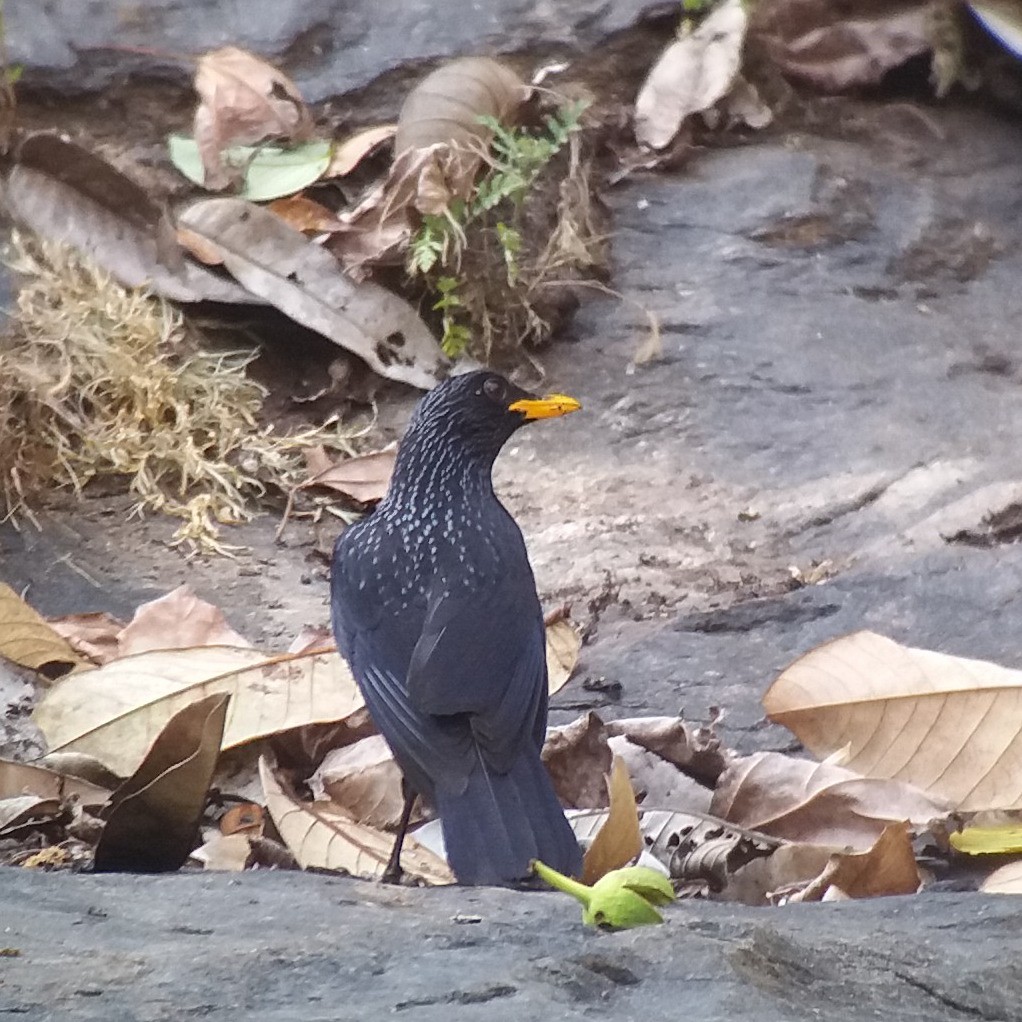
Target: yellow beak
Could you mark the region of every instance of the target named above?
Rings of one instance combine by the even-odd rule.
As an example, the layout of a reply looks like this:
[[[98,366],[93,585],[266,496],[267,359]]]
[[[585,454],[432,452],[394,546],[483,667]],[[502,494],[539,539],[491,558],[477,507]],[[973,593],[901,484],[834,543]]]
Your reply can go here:
[[[542,398],[517,400],[508,406],[509,410],[522,413],[527,421],[560,416],[579,410],[581,406],[580,402],[573,398],[562,394],[551,394]]]

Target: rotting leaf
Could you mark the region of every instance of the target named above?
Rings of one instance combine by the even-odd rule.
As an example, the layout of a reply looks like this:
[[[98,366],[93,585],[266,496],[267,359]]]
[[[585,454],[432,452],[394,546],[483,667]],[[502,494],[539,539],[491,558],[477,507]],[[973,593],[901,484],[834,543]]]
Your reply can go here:
[[[0,656],[20,666],[41,672],[51,678],[64,674],[85,662],[66,640],[10,587],[0,581]]]
[[[687,117],[709,109],[729,91],[739,71],[747,21],[747,17],[741,0],[725,0],[708,14],[694,30],[683,27],[681,36],[667,48],[657,61],[640,90],[635,106],[635,136],[640,145],[662,150],[677,134]]]
[[[220,751],[230,695],[214,694],[191,704],[173,716],[157,738],[136,772],[115,792],[105,813],[106,823],[95,853],[94,868],[95,872],[169,872],[181,867],[195,846],[200,819]]]
[[[609,810],[607,818],[584,855],[583,868],[583,882],[593,884],[612,871],[624,866],[636,859],[643,849],[643,841],[634,793],[626,765],[622,759],[615,757],[609,775],[606,779],[609,801]]]
[[[604,777],[611,772],[613,758],[608,745],[606,726],[596,713],[590,711],[564,727],[548,729],[542,753],[542,758],[558,796],[564,806],[581,809],[600,808],[607,806],[607,793]]]
[[[240,199],[224,198],[198,201],[180,213],[179,222],[201,236],[219,251],[228,270],[241,284],[303,325],[319,333],[358,356],[380,375],[428,390],[447,375],[448,362],[427,326],[409,303],[374,282],[354,282],[330,254],[308,240],[269,211]]]
[[[335,870],[371,879],[382,878],[393,844],[393,836],[358,823],[332,802],[303,802],[283,783],[272,762],[264,756],[260,758],[259,767],[269,812],[280,835],[302,867]],[[404,843],[401,865],[406,874],[429,885],[451,884],[455,879],[444,861],[408,836]]]
[[[721,777],[711,802],[711,814],[746,828],[789,840],[863,850],[871,847],[887,825],[907,820],[919,828],[947,815],[951,807],[946,801],[901,781],[864,777],[850,770],[828,763],[816,763],[775,753],[758,753],[734,760]]]
[[[1022,672],[992,663],[907,647],[865,630],[830,641],[809,652],[783,671],[764,696],[763,704],[770,719],[789,728],[816,757],[823,759],[846,747],[842,764],[858,774],[904,782],[931,793],[935,799],[947,799],[960,811],[1022,808],[1022,776],[1016,767],[1022,756]]]
[[[232,174],[223,162],[223,150],[234,145],[255,143],[270,137],[299,142],[309,139],[313,126],[312,118],[293,82],[279,70],[252,54],[240,48],[228,46],[204,54],[199,58],[194,85],[201,100],[194,118],[194,136],[205,169],[204,186],[211,190],[219,190],[232,182]]]
[[[137,608],[131,622],[118,634],[118,649],[120,657],[156,650],[194,648],[204,646],[222,646],[245,647],[251,644],[230,627],[222,611],[214,605],[200,599],[188,585],[182,585],[163,596],[141,605]]]
[[[932,4],[924,0],[856,0],[853,16],[847,9],[828,0],[775,0],[771,3],[752,6],[750,31],[765,47],[768,55],[784,74],[828,92],[842,92],[855,87],[879,85],[888,72],[932,48],[931,31]]]
[[[347,664],[335,653],[310,653],[269,657],[253,648],[202,647],[195,649],[155,651],[122,658],[102,667],[72,675],[50,690],[33,713],[52,750],[84,752],[96,756],[117,773],[130,776],[155,738],[177,712],[197,699],[216,693],[229,693],[232,697],[224,735],[224,749],[306,724],[342,721],[364,705]]]
[[[27,137],[20,147],[17,160],[5,178],[3,200],[12,218],[44,237],[78,250],[128,288],[147,286],[161,296],[184,302],[213,301],[236,304],[258,304],[262,301],[225,278],[186,258],[176,241],[173,227],[159,205],[137,184],[94,153],[49,133]]]

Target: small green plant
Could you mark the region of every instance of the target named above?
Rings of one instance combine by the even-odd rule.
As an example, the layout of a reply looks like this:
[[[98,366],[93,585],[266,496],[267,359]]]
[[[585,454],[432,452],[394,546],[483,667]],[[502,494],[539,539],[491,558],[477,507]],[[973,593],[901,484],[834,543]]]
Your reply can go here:
[[[506,272],[507,286],[513,289],[520,281],[523,240],[520,222],[523,204],[537,178],[579,129],[585,103],[571,103],[545,118],[541,132],[506,127],[490,116],[478,119],[492,134],[487,170],[467,200],[455,199],[443,213],[425,215],[410,244],[407,262],[408,273],[424,277],[439,296],[432,309],[442,312],[442,348],[449,357],[463,355],[473,334],[465,321],[467,305],[460,292],[462,284],[459,274],[469,226],[482,229],[484,244],[495,243]],[[507,205],[509,215],[490,223],[491,213]]]

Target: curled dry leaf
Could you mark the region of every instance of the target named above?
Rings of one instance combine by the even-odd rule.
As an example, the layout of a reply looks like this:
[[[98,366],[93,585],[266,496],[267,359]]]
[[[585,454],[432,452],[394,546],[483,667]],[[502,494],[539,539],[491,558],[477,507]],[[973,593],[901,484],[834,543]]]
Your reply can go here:
[[[94,867],[95,872],[167,872],[181,868],[195,845],[200,819],[220,751],[229,698],[228,694],[213,694],[190,704],[172,717],[155,741],[137,771],[116,790],[104,815],[106,823],[95,852]]]
[[[22,794],[0,799],[0,838],[12,836],[24,829],[51,821],[63,812],[61,800],[54,798],[46,798],[31,794]]]
[[[194,649],[149,652],[124,658],[66,679],[47,692],[33,716],[53,750],[84,752],[97,757],[124,777],[134,772],[154,739],[179,710],[202,697],[223,692],[232,696],[224,736],[224,749],[304,725],[344,720],[361,707],[363,702],[347,665],[336,653],[269,656],[248,648],[202,647]]]
[[[797,660],[780,675],[763,698],[764,706],[770,719],[791,729],[814,755],[821,759],[847,747],[842,762],[848,769],[870,777],[895,779],[932,793],[935,799],[947,799],[962,811],[1022,807],[1022,776],[1016,766],[1022,758],[1022,672],[986,662],[906,647],[873,632],[859,632],[826,643]]]
[[[373,735],[347,747],[331,750],[307,783],[315,799],[331,801],[347,812],[352,819],[370,826],[385,829],[395,828],[400,819],[404,803],[401,772],[384,738],[379,735]],[[417,823],[420,816],[412,820]]]
[[[757,906],[764,906],[784,901],[803,889],[826,868],[832,856],[841,849],[824,845],[784,842],[765,855],[754,859],[727,876],[724,887],[715,895],[719,900]]]
[[[720,740],[711,728],[692,728],[681,717],[658,717],[623,718],[606,723],[609,737],[621,736],[664,759],[709,786],[713,786],[726,766],[727,760],[720,747]]]
[[[397,124],[384,124],[363,129],[334,146],[332,158],[324,177],[343,177],[352,172],[366,156],[394,137],[397,130]]]
[[[272,760],[261,756],[259,766],[268,809],[278,831],[302,868],[326,869],[345,872],[370,879],[379,879],[385,870],[393,842],[393,836],[354,821],[342,809],[331,802],[301,802],[275,770]],[[404,843],[401,865],[406,874],[429,885],[453,884],[454,879],[446,863],[409,836]]]
[[[51,618],[48,622],[54,631],[65,639],[78,654],[97,665],[107,663],[120,655],[118,647],[118,636],[125,626],[124,622],[105,612],[68,615],[58,618]]]
[[[739,71],[747,21],[747,17],[741,0],[726,0],[712,10],[694,30],[683,29],[683,34],[663,52],[641,88],[635,104],[635,136],[639,144],[657,149],[665,148],[677,134],[686,118],[710,108],[729,91]]]
[[[622,759],[615,756],[610,774],[605,777],[609,799],[609,809],[606,819],[585,853],[583,863],[583,883],[593,884],[613,870],[620,868],[635,860],[643,849],[644,845],[634,793],[627,767]]]
[[[313,122],[297,88],[289,78],[276,68],[252,54],[237,47],[226,47],[203,54],[199,59],[194,84],[200,99],[194,122],[194,134],[205,169],[205,186],[213,191],[231,184],[232,176],[222,161],[222,151],[231,145],[255,143],[271,137],[299,142],[311,136]]]
[[[43,237],[76,248],[127,287],[149,286],[156,294],[182,302],[213,301],[237,304],[261,302],[241,287],[186,258],[176,242],[173,226],[159,205],[134,181],[88,150],[48,133],[26,138],[4,183],[3,200],[11,216]]]
[[[851,88],[879,84],[886,73],[910,59],[931,49],[931,30],[932,4],[925,0],[857,0],[850,6],[837,5],[825,0],[775,0],[753,6],[750,32],[764,43],[769,56],[785,74],[828,92],[840,92]]]
[[[608,744],[606,726],[596,713],[590,711],[568,725],[548,730],[542,753],[542,757],[562,805],[577,809],[600,808],[607,806],[607,793],[604,778],[611,770],[613,757]]]
[[[217,645],[239,647],[251,646],[249,642],[231,628],[221,610],[217,607],[200,599],[188,585],[182,585],[165,595],[138,607],[131,621],[118,636],[119,656],[128,656],[153,650],[178,649]]]
[[[870,848],[860,852],[839,852],[832,855],[823,870],[803,890],[792,895],[789,900],[794,902],[828,900],[831,892],[834,888],[848,898],[863,898],[915,893],[920,888],[921,878],[917,867],[908,826],[902,823],[887,826]]]
[[[31,670],[42,670],[54,676],[58,676],[85,662],[62,635],[31,607],[10,587],[0,581],[0,657]]]
[[[830,764],[819,764],[774,753],[758,753],[734,761],[721,777],[711,803],[711,813],[727,821],[786,840],[858,849],[869,849],[887,825],[907,821],[920,828],[948,814],[950,803],[901,781],[863,777],[850,770]]]
[[[445,377],[449,364],[432,334],[410,303],[370,281],[354,282],[329,253],[312,243],[269,211],[240,199],[208,199],[193,204],[180,214],[179,222],[208,241],[220,253],[226,267],[241,284],[300,323],[354,353],[380,375],[428,390]]]

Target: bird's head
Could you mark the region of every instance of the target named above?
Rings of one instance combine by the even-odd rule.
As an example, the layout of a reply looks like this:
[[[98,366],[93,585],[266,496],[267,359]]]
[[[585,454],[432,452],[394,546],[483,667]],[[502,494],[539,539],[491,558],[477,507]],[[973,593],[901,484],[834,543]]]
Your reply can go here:
[[[409,434],[415,433],[425,438],[458,442],[472,452],[492,458],[515,431],[527,422],[568,414],[582,407],[577,400],[558,393],[539,398],[518,387],[499,374],[484,369],[449,378],[420,400],[409,428]]]

